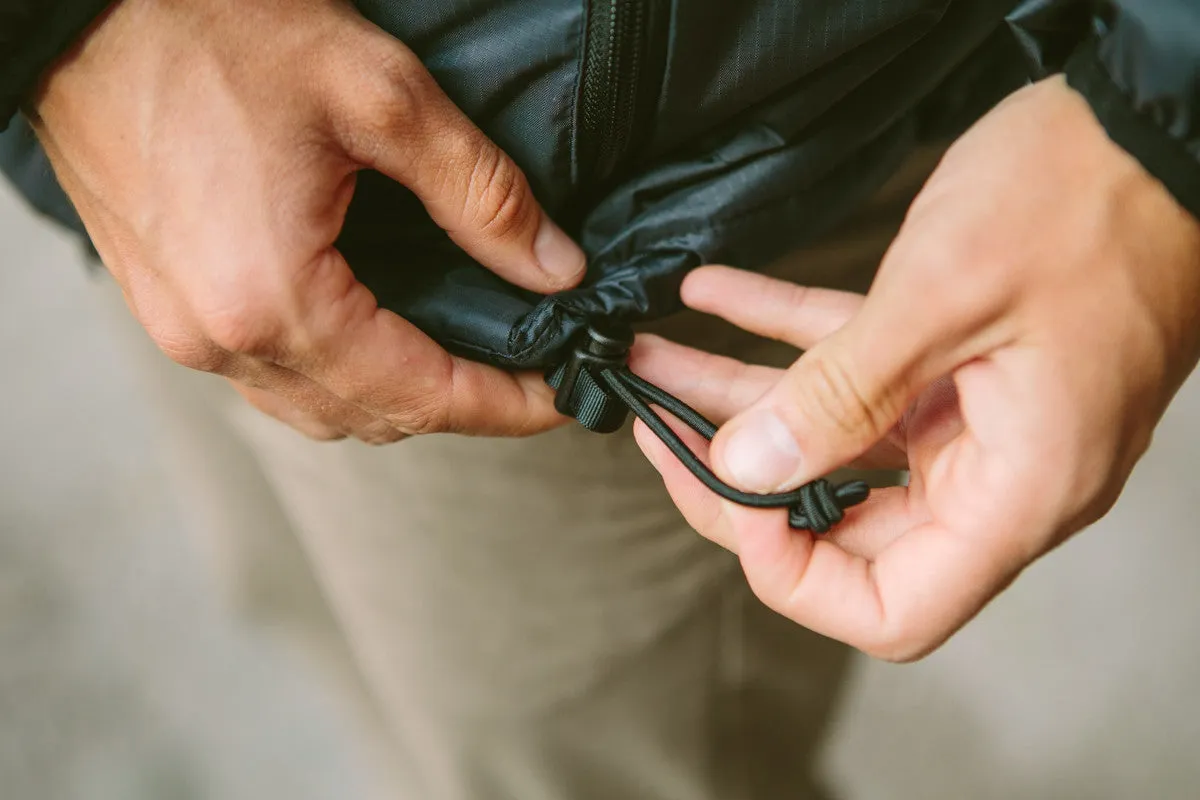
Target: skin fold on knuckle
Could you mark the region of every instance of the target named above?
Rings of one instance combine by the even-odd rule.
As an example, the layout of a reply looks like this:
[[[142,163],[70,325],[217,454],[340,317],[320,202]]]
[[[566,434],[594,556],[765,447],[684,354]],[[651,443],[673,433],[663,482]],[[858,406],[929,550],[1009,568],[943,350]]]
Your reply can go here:
[[[878,660],[897,665],[913,664],[922,660],[930,655],[939,647],[941,642],[930,642],[920,638],[903,635],[897,635],[878,639],[874,639],[859,649],[867,655]]]
[[[951,635],[952,631],[940,632],[929,628],[933,623],[927,618],[918,621],[910,614],[889,612],[880,596],[879,601],[879,621],[857,641],[848,642],[870,657],[893,664],[910,664],[920,661],[938,649]]]
[[[811,287],[780,281],[777,285],[773,283],[770,287],[770,291],[781,293],[780,303],[788,309],[788,315],[779,321],[777,328],[778,338],[783,338],[784,334],[790,333],[793,321],[808,313],[812,294]]]
[[[1086,443],[1074,448],[1074,453],[1059,456],[1053,463],[1053,472],[1059,478],[1046,481],[1049,495],[1059,499],[1054,507],[1043,514],[1056,526],[1056,532],[1046,541],[1033,542],[1027,556],[1030,561],[1045,554],[1074,534],[1105,516],[1116,504],[1135,465],[1151,441],[1151,433],[1141,435],[1133,434],[1133,442],[1123,436],[1095,435]]]
[[[227,353],[249,357],[257,360],[274,363],[283,357],[279,323],[275,321],[274,315],[255,305],[238,305],[219,311],[207,311],[202,314],[200,320],[201,329],[212,345]]]
[[[404,387],[403,395],[394,401],[393,410],[383,416],[384,420],[404,436],[417,436],[447,432],[459,432],[455,425],[451,409],[453,390],[452,368],[448,368],[444,373],[413,382]]]
[[[784,408],[798,417],[793,422],[815,430],[830,429],[850,441],[855,447],[864,447],[880,439],[891,429],[893,421],[901,415],[894,393],[880,390],[872,391],[863,386],[837,355],[827,355],[814,349],[802,358],[803,368],[797,371],[791,382],[790,400]]]
[[[426,408],[411,408],[391,416],[392,423],[397,431],[407,437],[412,437],[440,433],[449,433],[458,432],[448,421],[444,410],[432,407]]]
[[[377,420],[367,425],[355,432],[355,437],[366,444],[377,447],[396,443],[407,438],[406,434],[396,428],[385,420]]]
[[[220,373],[229,360],[228,353],[195,332],[170,329],[153,329],[148,331],[152,340],[161,352],[177,364],[196,371],[211,373]]]
[[[497,145],[481,137],[479,152],[467,183],[463,208],[460,216],[461,224],[492,240],[505,241],[521,235],[525,230],[533,212],[532,195],[524,176],[518,168]]]
[[[319,371],[335,360],[341,344],[373,325],[378,325],[381,314],[377,299],[368,287],[359,282],[351,271],[344,267],[331,251],[314,260],[295,275],[294,284],[296,302],[290,316],[296,323],[285,326],[282,332],[284,337],[276,363],[303,373]]]

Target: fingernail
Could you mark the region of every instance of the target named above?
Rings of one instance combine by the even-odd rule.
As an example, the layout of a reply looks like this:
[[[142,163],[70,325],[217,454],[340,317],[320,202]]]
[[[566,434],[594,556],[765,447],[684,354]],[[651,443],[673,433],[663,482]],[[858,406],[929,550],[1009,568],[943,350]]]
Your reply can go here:
[[[722,450],[723,463],[728,474],[738,486],[746,490],[761,493],[773,492],[788,488],[799,474],[802,464],[801,452],[790,429],[774,411],[763,410],[753,414],[737,429]]]
[[[547,216],[544,215],[534,243],[534,255],[543,271],[565,282],[580,276],[585,269],[586,261],[585,254],[579,246]]]

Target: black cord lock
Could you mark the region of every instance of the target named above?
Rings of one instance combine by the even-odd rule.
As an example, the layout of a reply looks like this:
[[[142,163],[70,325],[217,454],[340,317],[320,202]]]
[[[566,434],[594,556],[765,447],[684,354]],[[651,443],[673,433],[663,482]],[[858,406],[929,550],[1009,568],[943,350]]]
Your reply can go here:
[[[649,405],[656,404],[711,442],[718,428],[697,411],[671,394],[633,374],[628,368],[629,355],[634,339],[631,329],[592,326],[565,362],[546,376],[547,383],[557,391],[555,406],[560,413],[574,418],[590,430],[601,433],[611,433],[621,429],[631,410],[706,487],[727,500],[753,508],[788,508],[790,526],[822,535],[844,519],[846,509],[864,502],[871,490],[864,481],[852,481],[838,485],[819,479],[790,492],[762,495],[742,491],[722,482]]]
[[[628,418],[630,409],[598,379],[603,370],[626,371],[634,338],[632,328],[605,328],[590,326],[567,360],[547,376],[547,383],[557,391],[555,405],[559,413],[577,420],[589,430],[599,433],[612,433],[618,431]]]

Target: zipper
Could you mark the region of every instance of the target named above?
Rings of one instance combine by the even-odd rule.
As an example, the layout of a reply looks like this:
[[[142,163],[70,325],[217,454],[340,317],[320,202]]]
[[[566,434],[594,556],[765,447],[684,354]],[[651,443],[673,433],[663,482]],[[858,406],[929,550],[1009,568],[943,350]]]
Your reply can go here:
[[[608,180],[630,154],[652,116],[656,95],[651,64],[650,43],[652,0],[587,0],[585,40],[579,99],[576,142],[577,178],[580,183],[593,187]]]

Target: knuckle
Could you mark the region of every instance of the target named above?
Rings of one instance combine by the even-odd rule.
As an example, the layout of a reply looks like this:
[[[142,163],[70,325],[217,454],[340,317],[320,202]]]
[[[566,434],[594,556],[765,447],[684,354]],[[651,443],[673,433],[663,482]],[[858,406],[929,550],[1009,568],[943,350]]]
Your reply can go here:
[[[936,649],[937,643],[932,642],[908,625],[902,623],[889,625],[875,635],[860,648],[865,654],[882,661],[897,664],[909,664],[919,661]]]
[[[340,430],[329,426],[314,423],[298,427],[293,425],[297,430],[310,440],[318,442],[333,442],[343,440],[347,438],[346,434]]]
[[[437,433],[451,432],[444,412],[435,408],[421,408],[408,410],[396,418],[395,427],[404,437],[420,436]]]
[[[383,446],[395,443],[407,438],[404,433],[386,421],[378,421],[367,425],[355,435],[365,443],[372,446]]]
[[[1057,508],[1059,515],[1066,515],[1069,521],[1059,533],[1062,538],[1101,519],[1115,506],[1121,495],[1130,473],[1149,442],[1148,436],[1141,440],[1128,443],[1095,441],[1097,437],[1087,444],[1074,446],[1072,454],[1050,456],[1048,462],[1039,466],[1050,474],[1043,484],[1048,486],[1047,494],[1055,498],[1071,498],[1065,504],[1067,508]]]
[[[447,358],[438,372],[427,376],[411,387],[407,397],[401,402],[401,410],[388,420],[394,428],[404,436],[418,436],[437,433],[451,433],[460,432],[452,409],[457,372],[453,361]]]
[[[278,357],[278,342],[272,334],[268,333],[267,326],[256,321],[240,318],[218,317],[204,323],[204,328],[211,343],[216,347],[226,352],[274,362]]]
[[[488,237],[496,239],[507,239],[520,234],[531,217],[532,207],[532,194],[523,173],[494,143],[485,139],[479,149],[467,188],[463,218]]]
[[[160,330],[149,332],[158,349],[174,362],[190,369],[203,372],[215,373],[221,370],[227,359],[227,354],[202,336],[189,331]]]
[[[928,648],[921,647],[912,642],[901,640],[877,643],[863,649],[864,653],[878,660],[894,664],[911,664],[922,660],[928,653]]]
[[[821,422],[830,424],[843,433],[857,439],[864,436],[880,437],[891,428],[893,420],[900,416],[897,404],[890,393],[868,389],[839,359],[820,356],[814,352],[808,359],[808,366],[799,385],[801,407],[806,416],[815,418]]]
[[[383,420],[402,437],[420,436],[437,433],[454,432],[451,422],[451,415],[445,393],[436,388],[430,391],[423,391],[419,394],[413,393],[402,399],[398,405],[398,410],[386,416]]]
[[[223,351],[271,362],[279,360],[282,355],[279,332],[280,327],[272,313],[248,303],[236,303],[213,310],[209,310],[200,314],[200,327],[211,344]]]
[[[781,291],[783,303],[790,311],[795,318],[808,311],[807,307],[812,297],[811,287],[797,284],[784,283],[771,289]]]
[[[387,46],[382,51],[369,57],[368,63],[360,68],[363,75],[361,82],[354,90],[355,122],[371,135],[378,137],[392,135],[399,130],[419,122],[421,118],[421,110],[428,100],[431,80],[423,66],[412,52],[403,47]]]

